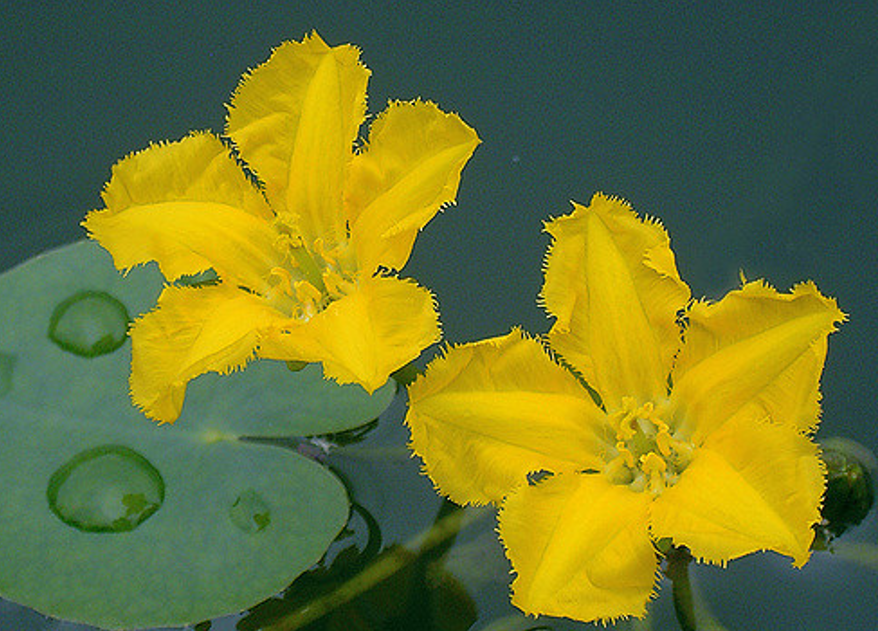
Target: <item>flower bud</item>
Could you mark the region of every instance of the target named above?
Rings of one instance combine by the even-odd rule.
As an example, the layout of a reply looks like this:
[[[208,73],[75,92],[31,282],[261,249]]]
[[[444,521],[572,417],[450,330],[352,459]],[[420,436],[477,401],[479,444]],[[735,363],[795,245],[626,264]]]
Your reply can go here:
[[[868,515],[874,504],[873,472],[876,468],[876,460],[869,450],[854,441],[841,438],[830,438],[822,442],[822,458],[826,466],[826,489],[822,510],[822,520],[817,529],[817,540],[814,547],[818,549],[822,547],[832,539],[841,535],[849,528],[858,525]]]

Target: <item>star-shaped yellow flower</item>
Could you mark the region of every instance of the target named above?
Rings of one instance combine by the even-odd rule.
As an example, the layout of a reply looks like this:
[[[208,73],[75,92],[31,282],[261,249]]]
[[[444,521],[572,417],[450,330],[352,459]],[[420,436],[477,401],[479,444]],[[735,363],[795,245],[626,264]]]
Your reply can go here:
[[[371,392],[439,337],[438,319],[430,292],[393,274],[407,262],[417,233],[441,208],[455,199],[462,169],[480,140],[457,115],[445,113],[429,102],[391,102],[372,124],[368,143],[356,152],[354,145],[364,119],[368,70],[360,63],[358,50],[350,45],[330,47],[315,33],[300,42],[288,42],[276,49],[268,61],[246,75],[233,96],[225,130],[236,154],[217,136],[196,132],[177,142],[152,146],[117,163],[102,197],[107,208],[90,212],[82,225],[113,255],[116,266],[122,270],[155,259],[168,281],[213,269],[219,282],[197,286],[168,285],[159,298],[157,309],[138,319],[132,328],[133,356],[130,384],[133,400],[149,417],[172,423],[180,413],[188,380],[208,371],[227,372],[243,366],[252,357],[323,363],[325,375],[342,383],[357,382]]]
[[[513,602],[525,612],[604,621],[643,613],[656,585],[657,554],[654,542],[666,538],[689,549],[696,558],[720,564],[757,550],[773,550],[792,557],[797,567],[806,563],[825,483],[816,445],[809,438],[818,423],[819,382],[830,332],[846,317],[809,282],[783,295],[761,282],[748,282],[716,303],[690,302],[690,290],[679,277],[667,234],[657,222],[640,220],[624,202],[596,194],[591,204],[546,224],[553,241],[547,261],[541,301],[556,320],[548,335],[551,356],[541,343],[515,330],[506,336],[452,348],[409,388],[411,444],[440,490],[458,503],[499,504],[499,532],[515,573]],[[569,369],[554,361],[558,355]]]

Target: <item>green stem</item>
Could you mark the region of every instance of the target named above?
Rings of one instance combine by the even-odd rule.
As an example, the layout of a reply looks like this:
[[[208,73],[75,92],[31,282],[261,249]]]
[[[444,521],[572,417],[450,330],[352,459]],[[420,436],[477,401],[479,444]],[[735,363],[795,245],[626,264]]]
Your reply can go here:
[[[292,631],[303,627],[321,618],[333,610],[361,595],[372,587],[388,578],[404,567],[412,562],[411,549],[420,556],[452,538],[466,525],[474,521],[489,511],[455,510],[443,516],[432,524],[430,528],[414,537],[401,549],[392,549],[378,557],[362,571],[328,593],[312,600],[275,623],[267,627],[267,631]]]
[[[692,587],[689,574],[689,567],[692,557],[685,548],[674,547],[667,554],[666,559],[667,563],[665,573],[672,582],[673,601],[676,615],[682,631],[697,631],[697,623],[695,615]]]
[[[873,570],[878,570],[878,546],[865,542],[842,542],[834,542],[831,552],[836,556]]]

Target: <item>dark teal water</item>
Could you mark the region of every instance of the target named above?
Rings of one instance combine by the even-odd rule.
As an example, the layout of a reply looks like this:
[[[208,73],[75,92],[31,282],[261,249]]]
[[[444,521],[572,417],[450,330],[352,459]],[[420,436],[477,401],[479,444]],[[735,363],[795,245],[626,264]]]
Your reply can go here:
[[[99,204],[98,195],[115,160],[154,141],[179,138],[192,129],[221,129],[224,107],[242,72],[265,59],[274,45],[316,29],[331,44],[356,43],[371,70],[370,112],[379,112],[389,98],[427,98],[459,113],[484,140],[465,172],[457,204],[435,219],[419,238],[407,272],[435,292],[440,303],[446,340],[464,342],[504,333],[514,324],[541,333],[549,324],[535,304],[547,238],[540,233],[543,219],[567,212],[569,199],[585,202],[598,190],[628,198],[638,211],[660,217],[670,232],[681,273],[696,294],[716,299],[737,283],[739,270],[785,289],[798,280],[814,279],[851,317],[832,339],[824,380],[822,436],[845,435],[878,452],[873,379],[878,370],[876,172],[878,161],[878,4],[809,4],[784,10],[729,5],[724,9],[579,2],[533,3],[302,3],[221,1],[205,7],[96,2],[0,9],[0,116],[4,131],[0,152],[0,271],[49,248],[83,237],[79,223],[85,211]],[[874,598],[878,573],[826,555],[816,556],[803,571],[793,571],[786,560],[763,554],[736,562],[727,569],[702,568],[696,576],[716,615],[731,629],[872,629],[878,627]],[[506,602],[506,570],[487,517],[462,534],[456,569],[479,611],[474,630],[513,612]],[[429,524],[440,504],[428,484],[398,450],[394,460],[371,462],[401,474],[406,494],[384,488],[382,474],[362,492],[377,494],[385,545],[409,539]],[[63,629],[11,605],[0,607],[0,629]],[[878,542],[875,512],[848,538]],[[671,625],[667,588],[655,605],[659,619]],[[391,431],[402,419],[399,408],[381,421]],[[233,628],[228,620],[211,628]]]

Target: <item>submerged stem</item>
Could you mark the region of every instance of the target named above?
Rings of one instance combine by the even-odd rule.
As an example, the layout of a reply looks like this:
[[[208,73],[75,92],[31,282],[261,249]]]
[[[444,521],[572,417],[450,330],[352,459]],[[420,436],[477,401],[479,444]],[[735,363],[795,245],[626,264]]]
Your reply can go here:
[[[431,527],[415,536],[400,549],[391,549],[379,556],[362,571],[349,579],[330,592],[314,599],[284,617],[279,621],[266,627],[271,631],[290,631],[301,628],[321,618],[333,610],[353,600],[374,586],[388,578],[413,561],[410,551],[415,551],[418,557],[453,539],[462,528],[488,512],[459,509],[440,515]]]
[[[667,553],[665,573],[672,582],[673,603],[676,615],[682,631],[697,631],[697,623],[695,615],[693,593],[689,573],[689,567],[692,557],[687,549],[679,547],[674,547]]]

